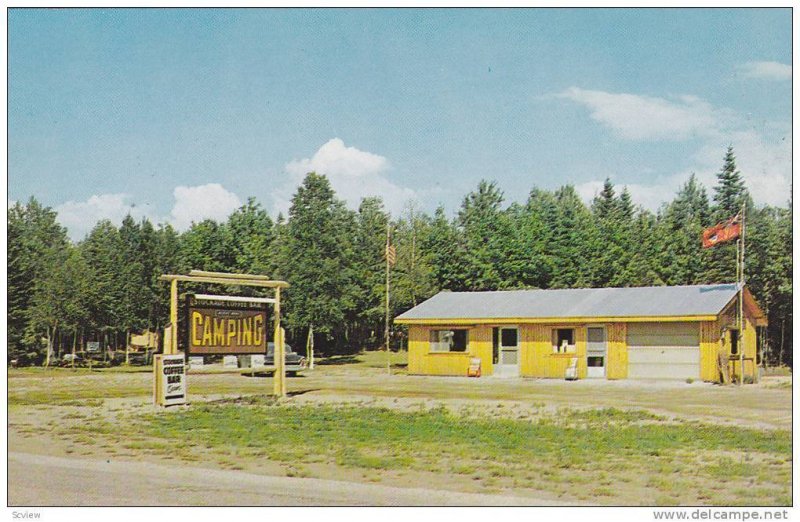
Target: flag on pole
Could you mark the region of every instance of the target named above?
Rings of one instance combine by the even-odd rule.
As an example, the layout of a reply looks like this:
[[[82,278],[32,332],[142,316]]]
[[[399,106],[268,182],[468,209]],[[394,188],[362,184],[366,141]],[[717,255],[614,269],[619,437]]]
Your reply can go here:
[[[741,215],[737,215],[712,227],[705,229],[702,233],[702,248],[710,248],[717,245],[740,237],[742,224]]]
[[[390,266],[394,266],[396,263],[396,250],[394,245],[387,244],[385,254],[386,259]]]

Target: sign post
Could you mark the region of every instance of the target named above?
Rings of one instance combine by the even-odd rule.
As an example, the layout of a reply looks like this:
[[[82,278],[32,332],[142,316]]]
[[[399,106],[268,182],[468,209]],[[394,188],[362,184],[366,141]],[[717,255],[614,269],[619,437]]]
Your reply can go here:
[[[170,323],[165,329],[163,355],[158,356],[154,362],[154,402],[161,405],[182,404],[186,402],[185,357],[191,354],[267,354],[267,314],[262,304],[269,303],[274,304],[274,332],[276,370],[274,376],[274,394],[281,397],[286,395],[284,348],[284,335],[280,323],[280,290],[289,286],[285,281],[271,280],[263,276],[247,274],[237,274],[192,270],[189,275],[169,274],[162,275],[159,279],[170,283]],[[201,306],[190,301],[186,350],[186,355],[179,352],[178,333],[178,282],[186,282],[267,288],[274,289],[274,298],[256,298],[233,296],[194,296],[195,300],[219,301],[213,306]],[[182,384],[182,399],[177,398],[178,384]],[[162,380],[168,367],[172,379]],[[170,385],[174,396],[168,400]],[[176,375],[182,376],[179,383]]]

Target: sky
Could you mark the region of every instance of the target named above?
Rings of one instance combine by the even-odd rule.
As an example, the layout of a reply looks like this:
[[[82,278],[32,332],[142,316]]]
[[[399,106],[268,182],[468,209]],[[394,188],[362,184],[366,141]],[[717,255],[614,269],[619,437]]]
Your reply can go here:
[[[327,175],[339,196],[354,210],[363,196],[379,195],[395,216],[411,203],[430,213],[441,204],[451,214],[481,179],[495,180],[509,202],[524,202],[533,186],[549,190],[571,183],[588,203],[607,179],[631,192],[634,202],[655,211],[694,173],[712,192],[727,146],[733,145],[741,173],[756,203],[785,206],[789,202],[791,177],[791,9],[212,9],[10,9],[8,13],[8,200],[25,202],[31,195],[54,209],[74,240],[82,239],[100,218],[119,223],[126,214],[183,229],[205,218],[221,220],[253,196],[274,216],[289,209],[292,195],[309,170]]]

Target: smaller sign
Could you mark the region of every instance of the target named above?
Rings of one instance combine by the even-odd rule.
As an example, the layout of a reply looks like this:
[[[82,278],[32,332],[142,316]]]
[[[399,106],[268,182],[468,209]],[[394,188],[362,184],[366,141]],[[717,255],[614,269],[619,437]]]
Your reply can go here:
[[[166,406],[177,405],[186,403],[186,382],[185,359],[183,354],[171,355],[159,354],[155,356],[154,372],[155,382],[155,401],[157,405]]]
[[[263,354],[255,354],[251,356],[251,367],[256,368],[260,368],[265,366],[265,355]]]
[[[189,365],[190,369],[201,368],[205,367],[204,366],[204,357],[200,356],[197,356],[193,357],[189,357]]]
[[[90,353],[99,353],[100,351],[100,342],[98,341],[89,341],[86,345],[86,351]]]
[[[223,367],[226,368],[238,368],[238,357],[234,355],[227,355],[223,357]]]

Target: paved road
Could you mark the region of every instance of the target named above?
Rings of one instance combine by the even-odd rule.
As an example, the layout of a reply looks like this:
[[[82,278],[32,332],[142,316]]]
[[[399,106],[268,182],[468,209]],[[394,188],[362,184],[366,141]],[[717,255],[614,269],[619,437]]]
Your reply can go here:
[[[10,506],[188,506],[203,505],[270,506],[392,505],[400,506],[435,505],[493,505],[497,506],[520,505],[552,505],[552,503],[534,498],[462,493],[437,490],[402,488],[319,479],[264,476],[242,472],[124,461],[112,461],[57,457],[10,451],[8,455],[8,501]]]

